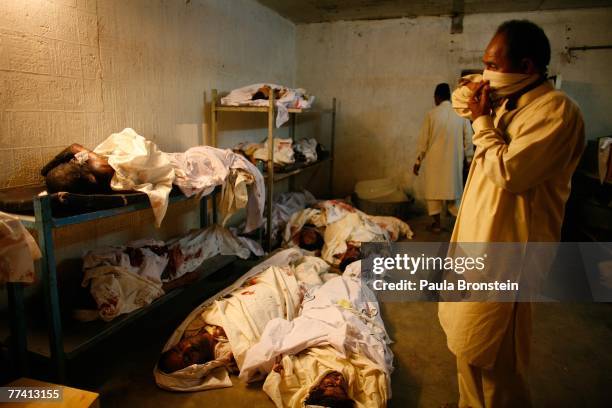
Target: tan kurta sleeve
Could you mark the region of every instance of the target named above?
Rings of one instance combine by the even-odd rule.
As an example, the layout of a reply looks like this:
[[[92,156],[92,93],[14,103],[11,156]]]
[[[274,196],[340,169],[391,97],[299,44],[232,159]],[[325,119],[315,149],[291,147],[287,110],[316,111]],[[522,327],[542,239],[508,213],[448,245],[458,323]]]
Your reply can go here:
[[[497,186],[514,193],[519,193],[527,190],[553,176],[555,171],[562,169],[570,163],[576,151],[577,144],[583,140],[584,128],[582,120],[575,107],[566,100],[552,99],[535,110],[531,117],[526,118],[520,131],[510,143],[506,142],[500,129],[496,128],[490,116],[481,116],[474,121],[473,126],[475,132],[474,141],[477,150],[474,160],[482,161],[484,172]]]
[[[472,141],[473,133],[471,125],[468,120],[464,120],[463,125],[463,140],[464,154],[467,161],[470,162],[473,160],[474,150]]]

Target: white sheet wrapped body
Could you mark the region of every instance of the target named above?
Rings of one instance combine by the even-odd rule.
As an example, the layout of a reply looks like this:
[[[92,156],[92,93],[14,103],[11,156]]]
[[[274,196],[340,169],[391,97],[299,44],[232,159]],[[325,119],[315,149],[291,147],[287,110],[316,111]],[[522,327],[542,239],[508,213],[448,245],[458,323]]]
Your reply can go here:
[[[277,111],[276,124],[277,128],[289,120],[288,108],[300,108],[305,109],[311,107],[315,97],[307,95],[306,90],[300,88],[294,89],[285,87],[280,85],[265,83],[257,83],[233,90],[226,96],[221,99],[221,104],[228,106],[269,106],[269,100],[265,99],[259,99],[253,100],[252,98],[257,91],[262,87],[267,86],[275,90],[280,90],[282,96],[275,101],[278,112]]]
[[[312,268],[302,268],[300,275],[310,281],[316,281],[315,277],[307,274],[321,275],[328,271],[310,257],[304,257],[299,249],[293,248],[281,251],[253,268],[232,285],[204,302],[191,313],[176,330],[163,348],[164,353],[179,342],[187,329],[194,320],[200,318],[208,324],[220,326],[225,330],[230,347],[224,349],[225,354],[216,353],[216,359],[204,364],[196,364],[172,373],[164,373],[156,366],[154,370],[155,381],[159,387],[176,391],[197,391],[222,387],[228,387],[232,385],[226,368],[229,364],[228,354],[230,350],[240,369],[246,351],[259,340],[267,322],[275,318],[291,319],[295,318],[300,306],[303,287],[296,275],[294,265],[310,263]],[[245,287],[245,283],[252,284]]]
[[[158,297],[163,296],[162,284],[178,278],[197,269],[205,260],[217,255],[235,255],[244,259],[250,257],[252,247],[259,256],[263,251],[257,243],[244,237],[237,237],[227,229],[217,225],[205,229],[193,231],[169,241],[143,240],[135,241],[122,246],[104,247],[88,251],[83,258],[83,287],[90,285],[90,291],[98,307],[99,317],[108,322],[121,314],[125,314],[146,306]],[[97,317],[90,313],[80,312],[79,318],[88,320]],[[170,257],[173,263],[169,265]]]
[[[311,224],[318,228],[323,233],[324,243],[321,254],[322,258],[329,263],[336,266],[340,264],[342,256],[346,251],[348,242],[380,242],[395,241],[403,237],[412,238],[413,234],[408,224],[394,217],[371,216],[339,200],[326,200],[318,203],[312,208],[307,208],[292,215],[286,226],[284,236],[284,245],[297,245],[297,235],[304,225]]]
[[[344,356],[350,353],[362,354],[378,365],[389,375],[393,368],[393,355],[388,345],[390,341],[380,314],[380,307],[373,292],[365,285],[361,284],[359,272],[361,265],[361,260],[350,265],[343,275],[329,280],[321,286],[313,288],[305,294],[300,315],[291,321],[277,318],[269,322],[259,342],[246,353],[240,377],[248,381],[258,380],[270,372],[278,356],[289,354],[293,355],[314,346],[330,345]]]
[[[361,284],[360,275],[361,261],[348,266],[343,276],[334,278],[305,294],[301,315],[293,320],[274,319],[269,322],[259,342],[248,351],[244,360],[240,377],[248,381],[258,380],[265,376],[264,390],[278,408],[285,407],[301,408],[311,389],[328,373],[336,371],[342,374],[346,381],[348,394],[358,408],[375,408],[384,407],[391,395],[390,376],[393,369],[393,354],[388,346],[390,342],[380,314],[380,308],[372,291],[366,286]],[[283,370],[271,370],[278,361]]]

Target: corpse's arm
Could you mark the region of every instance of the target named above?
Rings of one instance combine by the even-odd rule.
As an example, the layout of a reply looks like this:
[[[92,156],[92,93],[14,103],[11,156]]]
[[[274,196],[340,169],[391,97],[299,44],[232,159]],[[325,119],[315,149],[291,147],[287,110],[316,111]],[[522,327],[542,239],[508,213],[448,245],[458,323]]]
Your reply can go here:
[[[564,101],[561,103],[553,101],[538,108],[539,112],[546,112],[526,122],[516,137],[510,143],[506,142],[501,131],[494,126],[492,117],[486,115],[480,116],[474,121],[473,126],[475,132],[474,143],[477,149],[474,160],[481,164],[486,176],[500,187],[513,193],[521,193],[545,181],[569,164],[577,151],[582,151],[577,147],[584,141],[584,127],[580,115]]]
[[[82,145],[74,143],[66,148],[57,155],[42,168],[41,173],[42,176],[46,176],[49,171],[60,164],[69,162],[74,159],[75,155],[81,151],[86,150]]]
[[[115,174],[115,170],[110,166],[106,157],[97,154],[92,151],[87,150],[88,154],[88,163],[89,167],[95,176],[98,182],[110,183],[110,181]]]

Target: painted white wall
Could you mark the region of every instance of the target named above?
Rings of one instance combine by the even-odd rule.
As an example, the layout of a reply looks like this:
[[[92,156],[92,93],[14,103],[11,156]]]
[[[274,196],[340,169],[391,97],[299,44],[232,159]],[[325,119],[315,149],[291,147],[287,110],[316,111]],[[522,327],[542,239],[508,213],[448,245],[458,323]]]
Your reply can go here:
[[[436,84],[441,82],[456,83],[461,69],[480,68],[482,52],[498,25],[505,20],[527,18],[542,26],[550,40],[552,48],[551,73],[562,73],[563,89],[578,102],[584,113],[588,138],[612,134],[612,116],[608,113],[612,108],[612,78],[609,74],[612,63],[612,50],[577,52],[570,62],[564,55],[565,46],[612,44],[612,8],[527,13],[482,14],[465,16],[463,34],[450,34],[450,17],[437,17],[310,24],[297,26],[297,72],[296,83],[314,92],[325,102],[335,95],[339,100],[337,135],[336,195],[351,193],[357,180],[394,177],[418,194],[421,189],[410,172],[416,156],[416,139],[426,111],[434,106],[433,91]]]
[[[179,151],[203,142],[203,92],[215,88],[226,91],[255,82],[274,82],[293,86],[295,73],[295,25],[253,0],[9,0],[0,0],[0,188],[42,181],[38,173],[43,164],[70,143],[76,142],[92,148],[112,133],[131,126],[140,134],[155,141],[163,151]],[[55,231],[55,238],[59,248],[59,259],[79,257],[84,250],[103,245],[120,243],[145,236],[166,238],[197,226],[197,213],[189,203],[170,208],[163,230],[152,228],[152,213],[147,211]],[[265,135],[266,119],[233,117],[225,120],[221,128],[227,130],[219,142],[221,147],[228,147],[241,140],[255,140]]]

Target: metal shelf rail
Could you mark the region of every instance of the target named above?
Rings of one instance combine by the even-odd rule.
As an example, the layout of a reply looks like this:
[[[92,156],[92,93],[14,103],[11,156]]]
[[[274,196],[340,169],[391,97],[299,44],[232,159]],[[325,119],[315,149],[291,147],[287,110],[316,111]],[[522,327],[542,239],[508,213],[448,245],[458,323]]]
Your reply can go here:
[[[176,295],[173,291],[161,297],[148,306],[135,312],[104,324],[95,330],[91,338],[84,340],[67,354],[65,349],[61,317],[55,253],[53,238],[53,229],[92,221],[150,208],[148,200],[126,206],[64,217],[53,217],[50,196],[39,196],[34,198],[34,216],[18,216],[25,227],[36,231],[38,243],[42,256],[37,263],[38,275],[41,279],[47,323],[48,341],[48,354],[56,380],[63,383],[66,379],[66,360],[105,337],[109,336],[119,328],[141,317]],[[24,284],[18,283],[7,283],[9,309],[11,354],[17,374],[26,376],[28,363],[28,340],[24,294]],[[217,259],[213,258],[207,265],[205,275],[207,276],[227,265],[235,258],[224,257]],[[203,197],[200,201],[200,228],[208,227],[208,197]],[[181,194],[170,196],[170,204],[192,199]],[[218,192],[218,188],[210,195],[214,197]]]
[[[331,114],[330,153],[329,157],[298,169],[285,173],[274,174],[274,135],[276,106],[273,92],[271,92],[268,106],[224,106],[219,103],[219,92],[213,88],[211,104],[211,145],[217,147],[219,117],[217,112],[263,113],[267,113],[267,133],[268,155],[266,181],[266,215],[267,223],[266,248],[269,252],[272,248],[272,215],[274,183],[282,180],[289,179],[309,169],[317,167],[321,163],[329,161],[330,165],[328,184],[329,194],[333,192],[334,155],[335,141],[336,98],[332,98],[332,109],[288,109],[290,116],[290,125],[289,132],[291,139],[295,141],[296,114],[308,113]],[[203,99],[206,100],[206,94]]]

